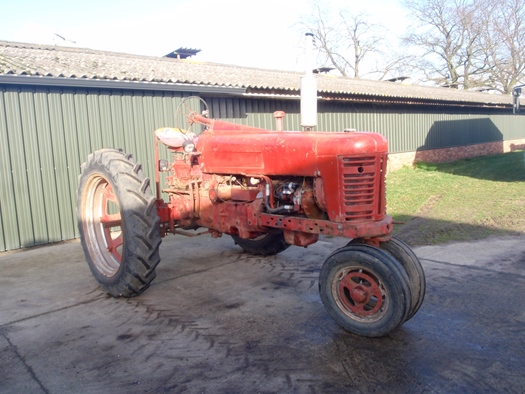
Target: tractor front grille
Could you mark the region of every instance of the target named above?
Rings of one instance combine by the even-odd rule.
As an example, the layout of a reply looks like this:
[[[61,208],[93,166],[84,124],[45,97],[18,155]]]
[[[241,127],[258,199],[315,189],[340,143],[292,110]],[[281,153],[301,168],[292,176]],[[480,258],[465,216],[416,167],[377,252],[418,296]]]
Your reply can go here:
[[[385,213],[385,185],[384,187],[386,168],[387,154],[376,154],[378,155],[356,156],[347,156],[339,158],[339,165],[341,180],[341,189],[342,212],[343,220],[347,221],[381,220]]]

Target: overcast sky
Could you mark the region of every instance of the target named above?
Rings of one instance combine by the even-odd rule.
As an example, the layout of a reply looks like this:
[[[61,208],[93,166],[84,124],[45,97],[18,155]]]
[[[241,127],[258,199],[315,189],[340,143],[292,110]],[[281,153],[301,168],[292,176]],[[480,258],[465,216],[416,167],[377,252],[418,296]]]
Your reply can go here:
[[[304,67],[303,53],[304,33],[297,24],[301,18],[310,14],[313,0],[100,0],[77,1],[73,0],[0,0],[0,40],[14,41],[55,45],[55,44],[145,55],[162,56],[181,47],[202,49],[194,60],[263,68],[303,71]],[[319,0],[321,6],[339,8],[343,5],[351,10],[364,11],[369,14],[373,23],[380,23],[388,27],[394,35],[402,32],[406,11],[397,0]],[[57,34],[69,41],[63,41]]]

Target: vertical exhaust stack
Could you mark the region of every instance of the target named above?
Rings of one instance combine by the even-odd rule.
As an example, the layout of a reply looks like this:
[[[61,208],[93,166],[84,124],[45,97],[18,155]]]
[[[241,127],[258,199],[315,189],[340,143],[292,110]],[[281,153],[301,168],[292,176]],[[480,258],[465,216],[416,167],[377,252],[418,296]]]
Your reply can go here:
[[[317,126],[317,78],[313,72],[314,65],[313,46],[313,33],[306,33],[305,52],[305,75],[301,79],[300,94],[301,92],[301,126],[304,131],[308,131]]]

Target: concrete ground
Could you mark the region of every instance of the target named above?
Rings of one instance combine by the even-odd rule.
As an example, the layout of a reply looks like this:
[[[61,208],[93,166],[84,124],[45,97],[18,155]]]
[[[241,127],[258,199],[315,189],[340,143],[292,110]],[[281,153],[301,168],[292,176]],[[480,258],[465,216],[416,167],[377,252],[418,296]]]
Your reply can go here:
[[[165,238],[161,250],[162,261],[153,284],[143,295],[132,299],[111,299],[97,286],[84,260],[80,244],[75,242],[0,255],[0,393],[372,393],[523,393],[525,389],[525,237],[498,238],[480,242],[415,248],[427,274],[427,295],[421,310],[393,334],[377,340],[347,334],[326,314],[316,289],[318,271],[328,254],[346,243],[345,239],[325,238],[308,249],[293,247],[274,257],[260,258],[241,253],[228,236],[220,239],[172,237]]]

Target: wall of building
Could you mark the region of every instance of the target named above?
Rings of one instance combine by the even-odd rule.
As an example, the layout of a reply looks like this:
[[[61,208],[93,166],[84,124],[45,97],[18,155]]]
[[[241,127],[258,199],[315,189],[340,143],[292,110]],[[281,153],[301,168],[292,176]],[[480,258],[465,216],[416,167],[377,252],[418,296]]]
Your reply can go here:
[[[153,178],[154,142],[153,132],[156,128],[173,125],[177,116],[176,109],[181,100],[182,94],[166,92],[142,92],[25,87],[21,88],[7,86],[0,89],[0,251],[10,250],[72,239],[78,237],[76,218],[76,191],[80,167],[90,152],[103,148],[121,148],[130,153],[142,163],[149,176]]]
[[[153,131],[160,127],[184,125],[184,116],[177,110],[183,98],[192,94],[182,92],[110,89],[98,89],[0,85],[0,252],[76,238],[78,234],[76,219],[76,191],[80,167],[89,153],[102,148],[121,148],[142,163],[147,174],[152,178],[154,165]],[[392,163],[410,163],[416,160],[429,160],[460,157],[460,152],[474,152],[488,149],[493,153],[504,152],[508,143],[520,146],[525,138],[525,118],[501,113],[464,113],[459,109],[442,111],[438,108],[391,107],[345,103],[319,102],[319,131],[339,131],[349,128],[379,132],[389,139]],[[213,117],[269,129],[275,129],[274,110],[284,110],[287,114],[284,121],[284,130],[300,130],[299,102],[295,99],[277,99],[204,97],[208,103]],[[161,156],[169,159],[167,151],[162,149]],[[198,100],[189,105],[193,107],[200,105]],[[180,112],[188,110],[185,105]]]
[[[418,162],[432,162],[437,163],[448,162],[475,157],[492,155],[511,152],[518,150],[525,150],[525,139],[516,139],[516,140],[492,142],[488,143],[445,148],[440,149],[416,151],[399,153],[389,153],[388,171],[394,171],[400,169],[405,166],[411,166]]]

